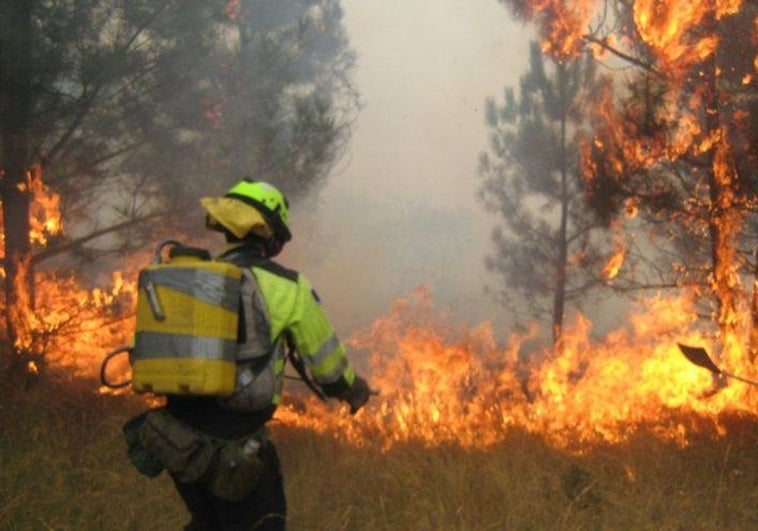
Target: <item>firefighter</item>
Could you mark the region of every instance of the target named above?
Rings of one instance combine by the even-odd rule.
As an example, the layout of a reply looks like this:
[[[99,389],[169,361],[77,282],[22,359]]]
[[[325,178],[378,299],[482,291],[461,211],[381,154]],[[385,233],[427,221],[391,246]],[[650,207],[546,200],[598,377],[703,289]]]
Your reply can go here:
[[[371,391],[366,381],[356,374],[346,355],[346,349],[335,333],[312,286],[304,276],[271,260],[291,238],[288,222],[288,204],[282,193],[269,183],[244,179],[233,186],[224,197],[201,198],[201,204],[207,213],[206,226],[225,235],[227,246],[218,258],[239,266],[243,272],[242,306],[237,355],[237,386],[233,395],[223,398],[180,395],[168,395],[165,408],[151,412],[151,423],[162,432],[153,438],[141,426],[140,438],[147,447],[155,440],[165,441],[166,437],[182,442],[173,445],[192,449],[183,455],[169,453],[162,459],[191,515],[191,520],[185,529],[285,529],[286,503],[281,469],[276,449],[266,432],[266,422],[271,418],[281,399],[287,348],[297,355],[290,358],[315,391],[348,403],[353,414],[368,401]]]

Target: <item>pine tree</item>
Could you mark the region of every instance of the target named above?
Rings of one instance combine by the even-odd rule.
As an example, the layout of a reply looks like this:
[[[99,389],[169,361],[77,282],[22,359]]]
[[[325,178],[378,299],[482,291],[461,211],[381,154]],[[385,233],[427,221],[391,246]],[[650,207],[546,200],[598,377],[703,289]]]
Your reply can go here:
[[[638,270],[656,281],[637,280],[628,287],[690,288],[707,323],[715,323],[725,352],[737,364],[745,341],[740,337],[745,331],[742,317],[750,312],[747,286],[756,278],[756,177],[758,169],[756,123],[758,95],[755,54],[758,38],[755,22],[758,8],[754,2],[648,2],[596,1],[577,10],[567,3],[551,5],[517,0],[501,0],[519,17],[539,25],[542,39],[550,43],[558,58],[573,57],[588,49],[607,54],[616,68],[607,75],[601,91],[587,102],[591,125],[582,146],[582,172],[595,210],[608,220],[618,218],[626,210],[634,210],[650,235],[646,256],[648,268]],[[753,295],[753,323],[758,325],[758,299]]]
[[[317,190],[344,147],[359,99],[349,78],[354,59],[342,25],[342,11],[338,1],[204,0],[89,0],[63,1],[18,0],[0,2],[0,202],[3,208],[5,315],[9,345],[18,345],[21,314],[34,310],[33,266],[57,253],[72,251],[87,257],[106,251],[127,251],[144,245],[162,222],[183,228],[199,196],[219,192],[244,175],[270,180],[296,199]],[[60,197],[68,233],[42,249],[30,243],[31,176],[39,174]]]
[[[502,224],[493,231],[494,254],[487,258],[487,267],[502,276],[503,286],[498,292],[502,301],[512,308],[519,308],[526,304],[535,316],[550,316],[554,343],[559,341],[568,304],[578,305],[600,281],[602,226],[585,206],[583,184],[578,171],[578,153],[574,135],[583,122],[576,99],[592,85],[594,66],[590,58],[554,63],[544,56],[535,42],[531,47],[529,72],[522,77],[518,98],[513,89],[506,89],[503,106],[498,106],[491,98],[487,103],[487,124],[491,130],[490,150],[480,155],[479,173],[483,180],[480,196],[487,208],[500,217]]]

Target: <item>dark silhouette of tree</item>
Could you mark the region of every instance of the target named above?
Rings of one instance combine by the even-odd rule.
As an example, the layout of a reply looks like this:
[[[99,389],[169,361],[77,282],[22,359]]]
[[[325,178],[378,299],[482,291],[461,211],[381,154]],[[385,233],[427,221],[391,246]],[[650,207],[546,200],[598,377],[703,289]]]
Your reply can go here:
[[[92,0],[60,1],[21,0],[0,3],[0,196],[3,209],[5,313],[9,343],[19,346],[19,316],[13,312],[33,309],[33,269],[40,261],[65,251],[81,256],[139,248],[165,223],[182,229],[199,196],[219,192],[244,174],[271,180],[296,200],[316,191],[340,156],[348,137],[350,124],[359,105],[349,74],[354,61],[342,23],[342,11],[338,1],[208,0]],[[40,175],[60,196],[68,232],[53,238],[44,250],[29,242],[32,175]]]
[[[502,277],[501,299],[512,308],[527,306],[538,316],[548,315],[551,320],[554,343],[560,340],[567,304],[577,305],[600,283],[602,226],[587,208],[582,179],[578,172],[578,150],[574,137],[583,119],[578,103],[579,96],[592,86],[594,65],[590,57],[554,63],[543,55],[535,42],[531,47],[529,72],[522,77],[518,98],[512,89],[506,89],[504,105],[499,106],[492,100],[487,101],[487,123],[491,130],[490,150],[480,156],[479,172],[483,180],[480,195],[488,209],[500,217],[503,223],[493,233],[495,252],[487,260],[487,266]]]
[[[572,57],[589,47],[608,54],[617,71],[606,77],[604,85],[587,103],[593,114],[591,132],[584,137],[582,170],[594,208],[607,219],[615,219],[623,212],[634,211],[650,236],[644,251],[646,279],[627,277],[624,289],[690,287],[698,297],[702,313],[717,324],[722,342],[738,345],[742,316],[749,313],[748,286],[755,275],[756,136],[756,104],[758,93],[755,59],[758,36],[754,23],[758,9],[755,2],[724,4],[714,1],[691,3],[685,10],[676,2],[634,3],[608,0],[596,3],[597,10],[572,10],[568,4],[539,5],[519,0],[502,0],[518,17],[539,23],[543,37],[561,41],[551,47],[559,57]],[[758,323],[758,310],[753,306],[754,321]],[[740,349],[726,349],[738,356]]]

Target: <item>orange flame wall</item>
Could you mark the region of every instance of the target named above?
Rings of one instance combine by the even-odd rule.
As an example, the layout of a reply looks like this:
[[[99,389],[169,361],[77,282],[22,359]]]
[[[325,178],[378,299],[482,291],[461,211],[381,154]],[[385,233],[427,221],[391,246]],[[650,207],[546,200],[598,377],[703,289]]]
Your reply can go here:
[[[625,325],[599,341],[591,338],[592,324],[580,314],[567,330],[561,352],[540,348],[524,356],[529,344],[534,342],[534,332],[512,337],[505,347],[498,346],[488,323],[471,328],[450,326],[443,315],[435,314],[428,292],[422,290],[396,303],[390,315],[375,322],[369,331],[353,337],[352,346],[371,352],[370,381],[382,391],[355,419],[336,414],[313,402],[305,415],[283,406],[277,416],[285,422],[306,426],[360,443],[379,440],[387,446],[400,441],[419,440],[427,444],[457,443],[473,447],[487,446],[503,439],[515,426],[541,435],[558,446],[579,448],[590,442],[623,442],[640,424],[649,427],[662,438],[686,445],[690,434],[686,418],[696,418],[718,432],[720,414],[726,411],[756,412],[756,400],[745,384],[734,383],[715,392],[713,375],[689,363],[677,349],[676,342],[708,346],[707,338],[693,330],[695,313],[687,298],[655,298],[645,307],[638,307]],[[742,366],[739,370],[749,375],[752,369]]]
[[[708,336],[694,330],[695,313],[689,297],[656,298],[634,311],[626,325],[600,340],[592,339],[592,324],[580,314],[566,330],[559,350],[537,347],[536,326],[527,333],[511,337],[505,346],[499,345],[489,323],[473,327],[451,324],[445,313],[435,311],[428,292],[422,289],[396,302],[389,315],[376,321],[370,329],[355,335],[350,342],[357,352],[367,353],[369,364],[361,370],[381,392],[355,419],[310,401],[305,415],[292,405],[281,407],[276,417],[285,422],[305,426],[356,442],[378,441],[387,447],[397,442],[416,440],[429,444],[455,443],[473,447],[487,446],[503,439],[514,426],[538,433],[558,445],[572,446],[594,441],[623,441],[635,424],[653,425],[661,437],[686,444],[688,432],[680,420],[672,420],[672,413],[693,415],[718,429],[719,415],[726,410],[754,411],[756,403],[747,386],[738,382],[715,392],[711,374],[688,363],[676,348],[676,342],[709,346]],[[49,272],[35,272],[37,308],[28,318],[36,346],[44,349],[49,362],[74,368],[76,373],[95,375],[106,351],[128,343],[132,330],[136,284],[123,278],[136,278],[136,265],[131,271],[114,273],[109,289],[83,289],[73,277]],[[747,359],[735,343],[728,368],[750,378],[754,369],[749,366],[733,366],[734,361]]]
[[[133,314],[136,287],[134,282],[125,282],[123,272],[115,272],[108,287],[84,289],[71,271],[64,274],[40,267],[34,269],[34,293],[28,293],[24,281],[31,266],[31,256],[27,256],[19,266],[20,274],[16,277],[19,302],[11,310],[11,318],[20,331],[15,348],[36,354],[44,354],[45,360],[52,363],[71,367],[81,374],[92,375],[94,363],[99,363],[106,348],[110,349],[114,342],[128,342],[131,335],[127,325],[132,320],[124,316]],[[51,190],[42,180],[42,168],[36,166],[28,172],[27,181],[19,187],[31,196],[29,241],[33,245],[43,247],[49,243],[49,239],[62,233],[63,228],[59,195]],[[130,274],[126,272],[127,278],[136,278],[136,269]],[[0,216],[0,238],[5,228]],[[3,280],[6,274],[0,269]],[[4,311],[4,299],[0,304]]]

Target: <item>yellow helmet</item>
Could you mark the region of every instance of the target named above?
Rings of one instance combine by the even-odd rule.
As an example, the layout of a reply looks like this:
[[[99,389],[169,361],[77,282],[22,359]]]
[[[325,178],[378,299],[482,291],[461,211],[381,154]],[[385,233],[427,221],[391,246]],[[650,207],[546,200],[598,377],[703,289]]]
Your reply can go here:
[[[219,224],[239,238],[243,238],[251,232],[266,238],[276,237],[282,244],[291,239],[291,233],[289,229],[288,202],[282,193],[271,184],[261,181],[256,181],[246,178],[236,184],[221,198],[201,198],[201,205],[207,210],[209,217],[209,227],[214,228]]]

